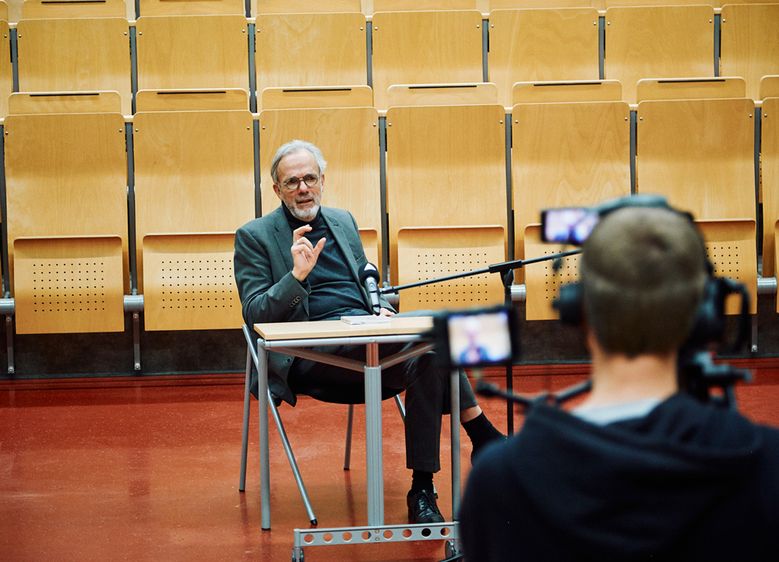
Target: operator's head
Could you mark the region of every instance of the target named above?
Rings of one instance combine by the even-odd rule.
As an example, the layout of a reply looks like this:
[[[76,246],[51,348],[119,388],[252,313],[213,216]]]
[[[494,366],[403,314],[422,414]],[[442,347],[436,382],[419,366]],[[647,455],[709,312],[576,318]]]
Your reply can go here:
[[[683,215],[666,209],[633,207],[617,210],[604,218],[585,242],[580,266],[584,309],[588,325],[601,348],[608,353],[624,354],[630,357],[646,354],[665,354],[677,351],[689,334],[702,296],[707,274],[703,241],[693,223]]]
[[[309,142],[298,140],[293,140],[281,146],[277,151],[272,161],[270,172],[273,182],[274,191],[283,203],[296,218],[303,221],[310,221],[315,218],[320,207],[321,197],[325,180],[325,172],[327,164],[319,148]]]

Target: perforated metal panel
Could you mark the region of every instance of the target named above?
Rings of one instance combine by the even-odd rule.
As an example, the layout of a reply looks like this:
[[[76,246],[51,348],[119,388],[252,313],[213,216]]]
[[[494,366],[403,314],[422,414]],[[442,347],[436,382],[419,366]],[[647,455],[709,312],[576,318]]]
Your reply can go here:
[[[16,240],[14,245],[16,257],[15,272],[16,323],[18,333],[58,333],[120,331],[124,330],[122,290],[123,283],[122,260],[122,243],[120,237],[25,238]]]
[[[505,260],[505,245],[503,228],[499,226],[483,227],[417,228],[401,229],[398,240],[399,248],[398,276],[400,284],[436,278],[482,268]],[[503,288],[499,274],[483,274],[406,290],[400,292],[400,306],[402,311],[450,309],[501,304],[504,299]]]
[[[150,235],[144,237],[143,255],[144,263],[144,290],[145,326],[147,330],[201,329],[220,329],[241,327],[241,308],[233,275],[233,233],[217,233],[218,234]]]

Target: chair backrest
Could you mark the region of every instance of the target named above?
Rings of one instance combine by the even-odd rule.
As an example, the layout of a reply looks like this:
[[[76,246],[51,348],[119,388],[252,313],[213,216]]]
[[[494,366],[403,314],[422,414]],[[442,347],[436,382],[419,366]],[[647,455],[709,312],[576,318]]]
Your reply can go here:
[[[599,78],[598,12],[594,8],[578,9],[508,10],[496,10],[490,13],[489,80],[497,84],[501,103],[507,107],[511,106],[512,85],[516,82],[529,81],[594,80]]]
[[[763,99],[771,97],[779,97],[779,75],[767,75],[762,78],[760,82],[759,99]]]
[[[498,103],[498,93],[496,85],[492,83],[472,83],[470,84],[422,84],[412,85],[402,84],[390,86],[387,91],[387,102],[390,107],[417,105],[455,105],[494,104]]]
[[[577,102],[606,101],[620,101],[622,97],[622,90],[621,83],[617,80],[597,80],[593,81],[539,82],[521,82],[515,83],[512,89],[512,106],[521,103]]]
[[[424,106],[392,107],[387,113],[387,205],[391,264],[397,264],[397,250],[398,234],[401,228],[427,226],[436,227],[482,225],[500,225],[507,231],[506,173],[505,162],[505,114],[503,106],[495,105]],[[397,275],[396,266],[391,266],[394,281]]]
[[[367,84],[367,63],[366,18],[361,12],[350,13],[262,14],[256,18],[256,77],[257,91],[262,92],[267,87],[326,86]]]
[[[124,118],[121,113],[118,94],[109,94],[115,102],[111,112],[90,112],[89,101],[99,100],[102,95],[48,95],[12,94],[27,99],[17,107],[27,107],[30,113],[9,115],[5,121],[5,152],[10,280],[16,301],[16,333],[46,333],[92,331],[120,331],[124,329],[122,294],[129,292],[127,190],[127,167]],[[53,113],[67,108],[71,100],[81,112]],[[38,275],[52,282],[43,285]],[[91,109],[99,111],[99,102]]]
[[[283,144],[293,139],[302,139],[313,143],[321,149],[328,164],[322,200],[323,205],[347,209],[352,213],[360,227],[381,233],[380,172],[378,136],[378,115],[374,107],[324,107],[326,108],[263,110],[260,114],[260,156],[262,211],[266,215],[281,204],[273,189],[273,183],[270,173],[272,159],[277,149]],[[375,241],[380,245],[380,236]],[[382,252],[377,248],[377,256]]]
[[[232,15],[196,16],[141,16],[136,23],[137,45],[138,89],[231,88],[249,89],[248,64],[248,24],[245,17]]]
[[[25,92],[52,92],[114,90],[120,93],[122,98],[122,112],[128,116],[132,111],[130,42],[128,21],[124,17],[124,5],[94,3],[69,5],[81,8],[73,15],[66,17],[61,4],[38,1],[30,6],[36,10],[26,9],[25,16],[17,25],[19,90]],[[108,17],[103,15],[103,8],[118,7],[119,17]],[[86,11],[85,7],[94,7],[94,12]]]
[[[775,237],[775,225],[779,217],[779,97],[764,99],[762,107],[761,148],[763,220],[763,277],[776,276],[776,267],[774,243]]]
[[[248,95],[244,91],[242,100],[225,92],[215,91],[208,100],[207,92],[145,92],[138,96],[138,111],[134,119],[136,234],[139,287],[145,295],[145,323],[147,330],[178,329],[211,329],[240,326],[242,321],[233,278],[232,261],[233,234],[237,228],[254,217],[254,193],[253,126],[251,113],[246,109]],[[224,300],[225,306],[212,309],[213,303],[206,298],[210,294]],[[177,279],[181,289],[173,292],[171,279]],[[190,307],[181,306],[180,299],[189,299]],[[182,109],[175,109],[178,101]]]
[[[373,93],[371,88],[365,84],[359,86],[302,87],[266,88],[262,91],[261,107],[265,109],[297,109],[335,107],[373,107]]]
[[[564,284],[579,281],[578,271],[580,259],[579,255],[565,257],[559,270],[554,270],[553,261],[543,261],[526,265],[523,269],[526,289],[525,307],[527,320],[550,320],[559,318],[559,314],[553,307],[553,303],[559,294],[560,286]],[[540,234],[540,224],[530,224],[523,231],[523,250],[525,255],[529,257],[539,257],[551,255],[559,252],[559,246],[555,246],[542,242]]]
[[[746,81],[740,77],[717,77],[719,78],[663,79],[640,79],[637,85],[637,101],[680,99],[727,98],[746,98]]]
[[[638,192],[666,195],[673,206],[692,212],[696,219],[755,219],[754,122],[754,103],[749,99],[715,99],[644,101],[638,104],[636,172]]]
[[[690,6],[626,7],[609,8],[606,12],[605,46],[605,77],[622,81],[624,100],[636,104],[636,85],[638,80],[644,78],[714,77],[714,12],[712,6],[694,5]]]
[[[630,191],[630,110],[627,103],[619,101],[600,102],[546,103],[514,105],[512,113],[512,158],[516,253],[518,258],[535,256],[524,255],[523,233],[528,225],[540,222],[540,212],[543,208],[592,205],[605,199],[628,195]],[[514,278],[521,282],[522,274],[520,269]]]
[[[398,283],[403,284],[471,271],[505,261],[505,233],[504,226],[462,226],[401,228],[398,234]],[[500,275],[488,273],[400,291],[399,296],[399,307],[401,312],[420,310],[459,309],[466,307],[498,305],[504,302],[504,291]]]
[[[245,15],[245,0],[140,0],[140,13],[144,16],[173,15]]]
[[[756,238],[756,225],[754,220],[701,220],[696,222],[700,229],[704,239],[708,256],[714,267],[715,275],[728,277],[744,284],[750,293],[750,314],[757,314],[757,261]],[[736,298],[729,298],[726,302],[726,314],[737,314],[740,310],[740,301]]]
[[[741,76],[747,80],[747,97],[759,100],[759,82],[764,75],[779,74],[779,4],[756,4],[750,5],[738,3],[723,6],[721,16],[721,46],[720,73],[727,76]]]
[[[387,109],[387,88],[393,84],[431,84],[480,82],[483,78],[482,63],[482,14],[475,10],[457,11],[378,12],[373,15],[373,83],[375,104],[378,109]]]

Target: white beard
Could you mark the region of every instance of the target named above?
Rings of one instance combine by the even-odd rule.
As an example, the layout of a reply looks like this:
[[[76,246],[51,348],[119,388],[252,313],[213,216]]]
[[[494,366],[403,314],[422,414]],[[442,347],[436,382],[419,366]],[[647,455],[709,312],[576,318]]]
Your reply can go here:
[[[287,207],[291,214],[297,219],[305,222],[309,222],[313,220],[316,216],[320,208],[320,204],[317,204],[305,210],[292,207]]]

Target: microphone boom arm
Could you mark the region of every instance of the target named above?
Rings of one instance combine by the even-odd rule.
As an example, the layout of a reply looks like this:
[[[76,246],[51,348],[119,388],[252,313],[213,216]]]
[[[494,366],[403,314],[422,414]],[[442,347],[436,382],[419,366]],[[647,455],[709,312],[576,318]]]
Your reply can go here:
[[[382,287],[378,290],[382,294],[396,294],[402,290],[473,276],[488,273],[505,273],[509,271],[523,267],[526,265],[545,261],[549,261],[582,253],[580,249],[563,252],[539,257],[535,258],[514,260],[493,264],[486,267],[469,271],[415,282],[402,285]]]

